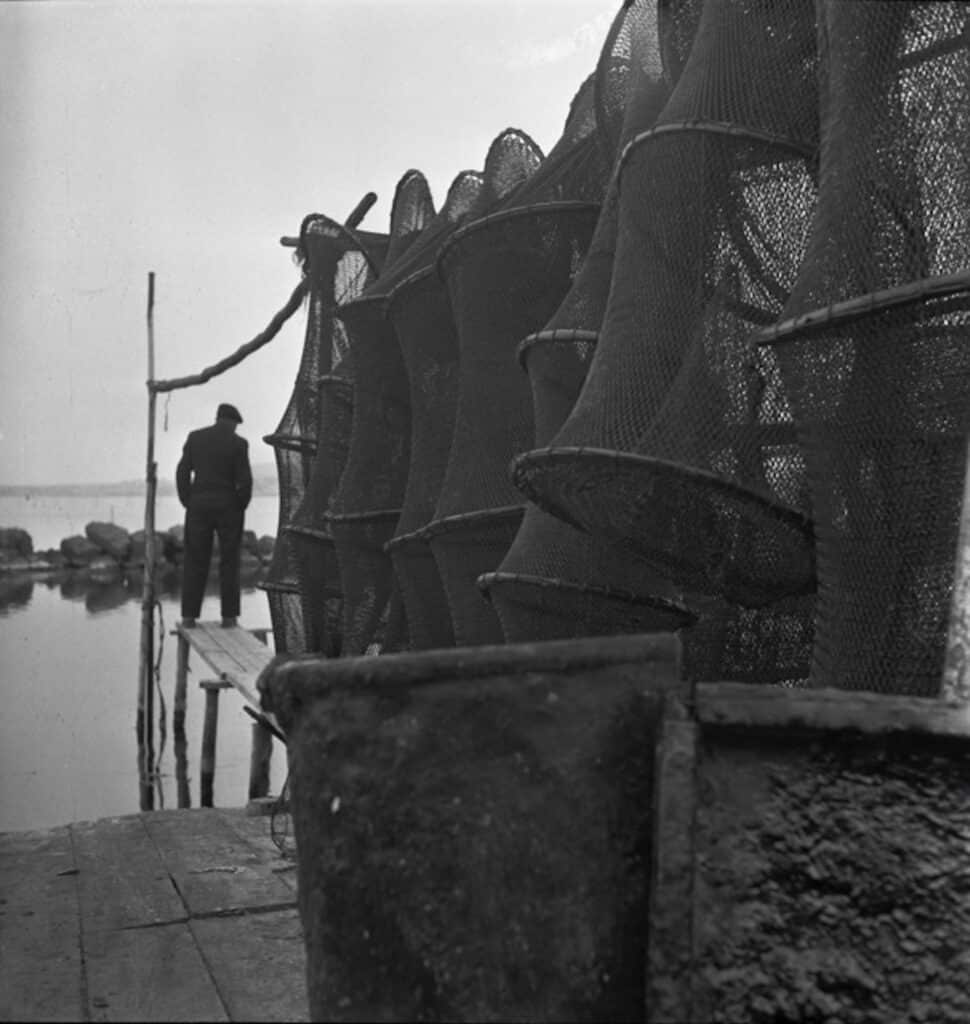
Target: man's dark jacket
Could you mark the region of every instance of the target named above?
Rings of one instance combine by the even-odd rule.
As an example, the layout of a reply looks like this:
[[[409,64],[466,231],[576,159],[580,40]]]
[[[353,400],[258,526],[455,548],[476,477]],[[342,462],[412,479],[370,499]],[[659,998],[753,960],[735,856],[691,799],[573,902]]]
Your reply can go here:
[[[231,425],[218,422],[213,425],[193,431],[188,435],[176,473],[176,481],[178,496],[183,506],[188,507],[192,495],[235,495],[241,510],[245,510],[250,502],[252,493],[252,477],[246,440],[236,435]]]

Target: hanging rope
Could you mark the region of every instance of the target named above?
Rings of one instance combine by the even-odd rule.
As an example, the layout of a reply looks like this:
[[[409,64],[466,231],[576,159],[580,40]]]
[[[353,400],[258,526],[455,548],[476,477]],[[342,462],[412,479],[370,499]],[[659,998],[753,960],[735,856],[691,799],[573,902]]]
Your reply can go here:
[[[166,380],[147,381],[150,392],[161,393],[203,384],[235,366],[276,337],[282,327],[300,307],[309,290],[309,280],[304,277],[295,288],[286,304],[277,312],[263,332],[239,348],[229,356],[193,375]],[[375,193],[369,192],[364,195],[345,222],[344,228],[350,230],[355,229],[378,198]],[[302,251],[306,226],[315,215],[309,215],[303,222],[299,244]]]
[[[159,809],[164,809],[164,796],[161,767],[167,740],[167,712],[163,688],[161,682],[161,669],[163,656],[165,628],[162,603],[156,599],[155,606],[158,622],[158,635],[159,639],[156,659],[153,669],[154,683],[158,697],[159,743],[155,764],[153,768],[153,776],[159,801],[158,805]]]
[[[308,281],[304,278],[297,285],[286,304],[277,312],[263,332],[242,346],[229,356],[193,375],[172,379],[147,382],[149,389],[156,393],[161,393],[203,384],[237,365],[253,353],[273,340],[287,321],[300,307],[309,287]]]

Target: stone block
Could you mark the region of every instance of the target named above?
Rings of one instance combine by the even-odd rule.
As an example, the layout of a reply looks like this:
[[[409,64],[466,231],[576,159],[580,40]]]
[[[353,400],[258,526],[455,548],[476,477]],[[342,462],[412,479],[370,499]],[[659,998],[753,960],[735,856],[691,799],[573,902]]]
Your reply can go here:
[[[14,552],[22,557],[27,558],[33,553],[33,542],[31,536],[25,529],[15,528],[0,528],[0,550]]]
[[[145,562],[145,539],[146,535],[143,528],[131,534],[131,548],[128,560],[131,564],[143,566]],[[155,542],[156,562],[161,560],[167,556],[166,548],[167,538],[166,534],[155,530]]]
[[[85,536],[75,535],[61,540],[60,549],[66,560],[68,567],[77,568],[85,567],[94,559],[102,554],[101,550]]]
[[[970,990],[966,983],[970,937],[970,801],[970,736],[965,709],[945,708],[940,701],[840,692],[762,693],[751,700],[738,685],[712,684],[698,688],[691,765],[660,769],[659,790],[690,813],[658,823],[656,863],[680,868],[664,876],[652,895],[648,1021],[686,1020],[772,1022],[967,1021],[970,1017]],[[670,950],[688,951],[686,957],[671,958]]]
[[[299,896],[308,956],[308,983],[313,1020],[633,1020],[642,1018],[655,736],[667,693],[680,687],[674,636],[608,638],[345,659],[275,662],[260,684],[287,732],[291,780],[291,813],[299,854]]]
[[[131,536],[127,530],[113,523],[97,522],[89,522],[85,528],[85,536],[102,551],[118,562],[125,561],[129,556],[131,549]]]

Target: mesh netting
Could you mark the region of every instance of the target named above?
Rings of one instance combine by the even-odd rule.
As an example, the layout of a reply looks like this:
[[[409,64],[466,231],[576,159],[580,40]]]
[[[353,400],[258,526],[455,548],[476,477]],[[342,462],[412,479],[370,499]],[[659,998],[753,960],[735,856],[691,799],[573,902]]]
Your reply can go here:
[[[685,679],[696,681],[717,681],[726,680],[801,688],[805,686],[813,637],[814,594],[784,598],[764,608],[751,609],[693,595],[689,600],[697,616],[696,623],[682,632],[682,672]]]
[[[321,418],[318,384],[321,373],[329,368],[342,331],[334,319],[336,305],[361,289],[385,253],[387,237],[368,233],[356,233],[317,213],[305,218],[300,231],[300,252],[309,285],[307,322],[304,346],[292,394],[276,431],[263,439],[275,449],[280,499],[277,544],[263,587],[267,593],[277,651],[298,652],[317,649],[315,612],[306,623],[306,601],[301,598],[301,582],[311,585],[303,567],[309,565],[309,575],[319,574],[311,552],[298,542],[288,528],[296,517],[308,520],[303,501],[312,473]]]
[[[291,543],[298,562],[298,572],[307,650],[335,658],[341,654],[342,593],[340,588],[339,567],[330,526],[326,516],[346,461],[352,425],[353,389],[348,358],[335,365],[334,372],[320,378],[320,425],[316,453],[304,499],[290,526]]]
[[[443,283],[434,271],[434,260],[440,246],[470,215],[483,188],[483,175],[467,170],[456,177],[440,212],[415,243],[397,274],[399,281],[390,294],[387,311],[395,329],[407,373],[411,413],[411,451],[405,497],[394,537],[387,545],[406,612],[410,648],[422,649],[454,645],[454,636],[446,596],[428,543],[421,531],[433,517],[450,446],[458,389],[458,346],[454,320]]]
[[[931,696],[940,690],[970,423],[970,227],[966,218],[970,197],[970,12],[964,4],[825,3],[821,7],[823,126],[819,200],[808,252],[781,325],[767,332],[790,396],[807,464],[816,529],[819,586],[811,684]]]
[[[800,0],[745,3],[707,0],[681,77],[654,128],[638,135],[626,147],[620,160],[617,254],[611,291],[598,346],[580,397],[551,447],[519,457],[514,478],[528,496],[572,524],[628,548],[687,593],[719,595],[745,607],[765,606],[814,588],[813,547],[802,461],[776,363],[750,343],[755,330],[780,316],[802,259],[816,193],[814,175],[818,144],[817,55],[814,9]],[[776,633],[765,612],[765,645]]]
[[[534,431],[530,391],[514,357],[519,341],[548,321],[570,287],[592,237],[609,170],[596,129],[594,76],[589,77],[572,103],[562,137],[534,174],[494,207],[494,211],[457,231],[439,257],[439,269],[447,287],[459,338],[459,395],[451,447],[433,522],[425,529],[449,599],[456,642],[461,644],[501,643],[502,633],[497,615],[477,590],[476,577],[498,567],[522,520],[522,500],[507,478],[509,458],[531,442]]]
[[[522,641],[630,631],[670,630],[693,620],[693,616],[673,601],[671,587],[641,562],[600,539],[579,531],[530,503],[514,541],[497,572],[485,574],[478,582],[497,609],[507,641]],[[617,232],[618,188],[615,173],[588,252],[570,291],[545,328],[522,341],[518,358],[530,376],[537,445],[547,444],[564,423],[582,387],[596,343],[609,292]],[[690,32],[673,32],[673,16],[666,6],[644,1],[626,5],[615,21],[596,74],[598,123],[606,132],[606,142],[617,154],[624,142],[653,125],[670,95],[661,54],[663,36],[669,56],[679,38],[689,45]],[[679,19],[696,21],[696,7],[685,4],[676,9]]]
[[[339,561],[342,597],[342,654],[360,656],[378,644],[381,650],[396,650],[407,644],[401,632],[406,622],[397,595],[389,606],[395,588],[391,563],[383,547],[393,535],[401,509],[408,470],[410,431],[410,413],[407,378],[394,330],[386,315],[387,292],[397,279],[395,270],[435,215],[426,179],[419,172],[409,171],[398,183],[392,208],[388,257],[382,274],[357,298],[339,309],[352,355],[354,386],[352,428],[346,464],[327,516]]]

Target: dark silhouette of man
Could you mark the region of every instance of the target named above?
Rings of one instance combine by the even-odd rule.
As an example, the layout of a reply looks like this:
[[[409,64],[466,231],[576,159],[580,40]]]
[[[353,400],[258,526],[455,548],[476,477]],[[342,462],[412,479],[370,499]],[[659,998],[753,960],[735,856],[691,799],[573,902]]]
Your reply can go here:
[[[235,433],[243,418],[233,404],[219,404],[215,424],[191,432],[186,440],[176,473],[177,493],[185,509],[184,556],[181,608],[184,627],[194,627],[200,613],[211,560],[214,536],[218,535],[220,559],[219,572],[222,625],[227,628],[235,626],[240,612],[240,560],[245,511],[252,496],[252,478],[247,441]]]

